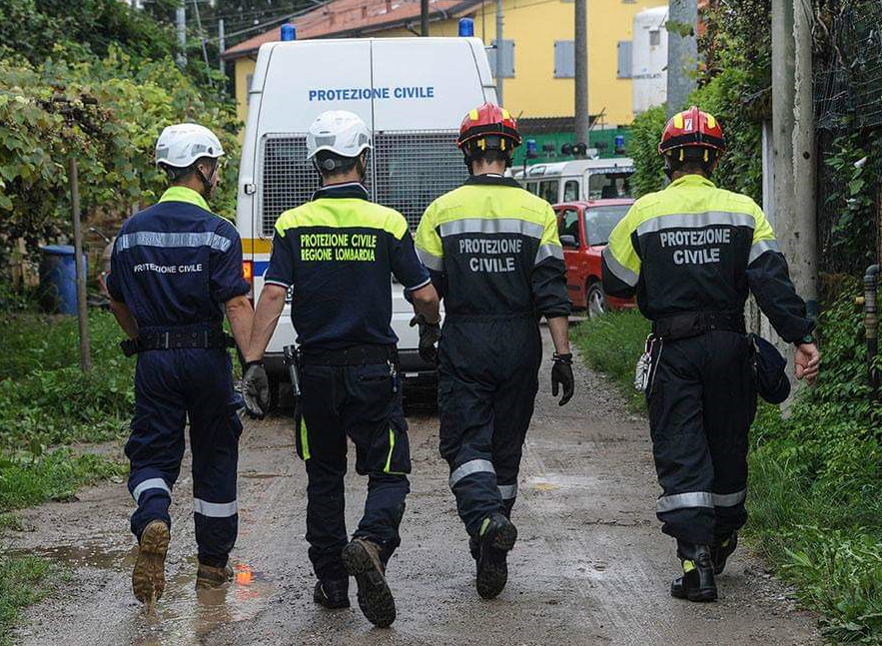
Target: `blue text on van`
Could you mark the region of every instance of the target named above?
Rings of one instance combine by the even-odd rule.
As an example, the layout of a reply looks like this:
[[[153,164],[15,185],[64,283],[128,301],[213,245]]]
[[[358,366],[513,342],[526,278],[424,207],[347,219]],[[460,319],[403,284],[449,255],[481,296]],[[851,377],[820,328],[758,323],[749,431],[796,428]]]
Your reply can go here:
[[[310,89],[308,93],[309,101],[353,101],[373,99],[377,100],[398,99],[435,99],[435,86],[409,86],[404,87],[322,89]]]

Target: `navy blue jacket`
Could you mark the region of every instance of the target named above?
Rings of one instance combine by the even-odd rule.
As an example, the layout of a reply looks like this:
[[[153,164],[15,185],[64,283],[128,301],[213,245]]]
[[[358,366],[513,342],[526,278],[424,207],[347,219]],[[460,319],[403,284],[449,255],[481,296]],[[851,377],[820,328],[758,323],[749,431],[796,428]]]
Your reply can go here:
[[[223,304],[234,297],[247,294],[250,287],[243,277],[241,240],[234,226],[226,220],[211,213],[203,197],[189,188],[173,187],[166,191],[158,203],[134,215],[124,223],[113,249],[108,289],[112,298],[127,305],[142,331],[161,331],[180,326],[221,325],[224,317]]]

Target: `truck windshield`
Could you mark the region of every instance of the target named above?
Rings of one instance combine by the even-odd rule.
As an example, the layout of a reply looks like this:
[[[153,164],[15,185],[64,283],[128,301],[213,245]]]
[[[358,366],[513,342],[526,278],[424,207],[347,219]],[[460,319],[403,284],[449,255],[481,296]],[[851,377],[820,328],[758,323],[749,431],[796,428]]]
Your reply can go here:
[[[588,208],[585,211],[585,229],[587,234],[588,246],[595,246],[607,244],[612,231],[619,221],[623,219],[631,205],[622,205],[598,206]]]

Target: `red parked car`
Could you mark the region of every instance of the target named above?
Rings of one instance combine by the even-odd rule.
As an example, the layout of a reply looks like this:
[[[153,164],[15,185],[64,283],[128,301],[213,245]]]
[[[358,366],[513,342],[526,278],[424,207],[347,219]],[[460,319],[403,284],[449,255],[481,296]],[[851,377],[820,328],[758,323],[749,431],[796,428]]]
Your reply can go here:
[[[633,299],[621,299],[605,296],[601,281],[601,254],[615,225],[624,217],[635,200],[622,198],[571,202],[553,205],[558,218],[559,233],[563,248],[567,273],[568,292],[575,308],[587,310],[589,317],[596,317],[611,309],[623,309],[636,307]]]

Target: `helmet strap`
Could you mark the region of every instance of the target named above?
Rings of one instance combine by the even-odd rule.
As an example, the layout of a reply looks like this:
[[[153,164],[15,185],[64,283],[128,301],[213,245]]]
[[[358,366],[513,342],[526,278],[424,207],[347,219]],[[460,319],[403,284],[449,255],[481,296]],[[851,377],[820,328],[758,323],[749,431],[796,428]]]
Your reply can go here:
[[[195,168],[196,174],[202,182],[204,189],[202,193],[203,198],[208,199],[211,195],[212,190],[213,188],[212,181],[214,177],[216,168],[212,170],[211,176],[210,178],[206,178],[201,169],[198,165]]]

